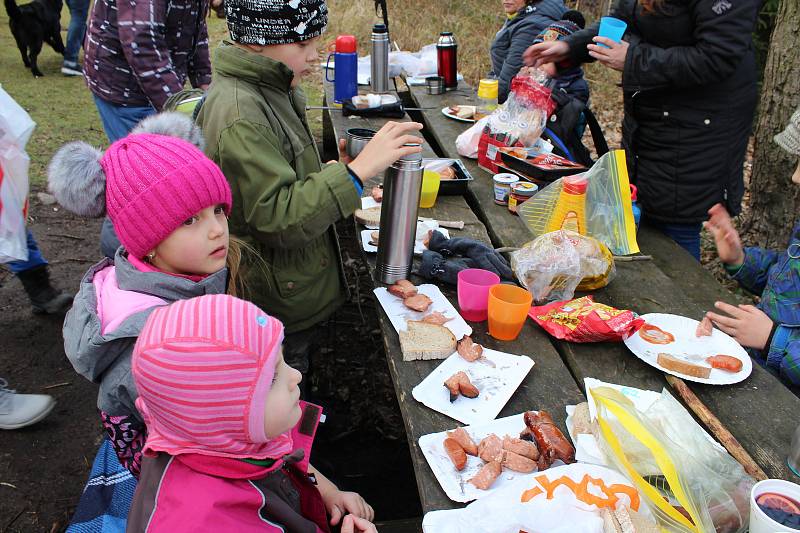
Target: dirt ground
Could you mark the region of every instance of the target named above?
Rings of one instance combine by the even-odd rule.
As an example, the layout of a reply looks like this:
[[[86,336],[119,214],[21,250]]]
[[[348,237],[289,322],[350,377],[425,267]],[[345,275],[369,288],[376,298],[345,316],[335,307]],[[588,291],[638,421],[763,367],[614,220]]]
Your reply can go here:
[[[79,499],[103,433],[95,408],[96,386],[74,372],[63,351],[62,318],[33,315],[20,282],[6,270],[0,270],[0,376],[19,392],[52,394],[58,402],[54,412],[39,424],[17,431],[0,431],[0,532],[57,532],[65,529]],[[313,394],[326,407],[327,421],[321,428],[313,459],[316,465],[343,488],[360,492],[373,505],[380,520],[407,518],[422,515],[403,427],[388,371],[368,277],[356,243],[352,223],[340,223],[345,262],[353,300],[337,313],[329,328],[330,333],[314,362]],[[101,221],[78,218],[55,205],[46,206],[37,200],[35,188],[31,195],[30,226],[51,266],[51,275],[56,285],[74,292],[85,270],[100,257],[97,242]]]

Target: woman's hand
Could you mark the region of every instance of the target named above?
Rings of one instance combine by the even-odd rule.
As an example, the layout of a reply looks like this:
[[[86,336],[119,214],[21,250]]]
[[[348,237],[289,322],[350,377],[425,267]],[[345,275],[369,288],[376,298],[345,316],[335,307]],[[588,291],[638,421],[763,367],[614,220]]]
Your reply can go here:
[[[752,305],[741,305],[735,306],[719,301],[715,303],[715,307],[728,315],[723,315],[707,311],[706,316],[711,319],[718,328],[732,337],[743,346],[763,350],[766,346],[774,323],[767,314]]]
[[[616,42],[610,39],[603,37],[597,36],[592,39],[596,43],[601,43],[607,46],[605,47],[598,44],[590,44],[586,46],[589,51],[589,55],[604,65],[620,72],[624,70],[625,61],[629,45],[626,41]]]
[[[526,49],[522,56],[524,63],[528,66],[538,67],[545,63],[558,63],[568,58],[569,51],[569,47],[567,43],[563,41],[546,41],[531,46]]]
[[[422,151],[423,139],[411,134],[422,129],[424,125],[414,122],[387,122],[364,147],[359,154],[349,165],[353,172],[363,181],[377,175],[385,170],[393,163],[402,157]],[[418,144],[420,146],[403,146],[410,143]]]
[[[374,524],[367,520],[349,514],[345,516],[342,522],[341,533],[378,533]]]
[[[720,260],[724,263],[729,265],[736,266],[740,265],[744,262],[745,256],[739,235],[733,225],[732,220],[726,209],[719,203],[710,208],[708,212],[710,219],[703,223],[703,227],[713,235]]]

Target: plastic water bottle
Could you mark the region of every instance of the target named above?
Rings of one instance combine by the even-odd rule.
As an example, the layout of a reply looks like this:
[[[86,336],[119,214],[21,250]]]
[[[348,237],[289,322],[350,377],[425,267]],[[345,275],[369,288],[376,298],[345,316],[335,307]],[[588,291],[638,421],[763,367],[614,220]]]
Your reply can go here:
[[[328,76],[330,69],[326,69],[326,80],[334,83],[334,103],[342,103],[357,95],[357,42],[355,36],[351,35],[339,35],[336,40],[335,45],[335,53],[328,56],[328,64],[332,56],[334,59],[334,78],[330,79]]]

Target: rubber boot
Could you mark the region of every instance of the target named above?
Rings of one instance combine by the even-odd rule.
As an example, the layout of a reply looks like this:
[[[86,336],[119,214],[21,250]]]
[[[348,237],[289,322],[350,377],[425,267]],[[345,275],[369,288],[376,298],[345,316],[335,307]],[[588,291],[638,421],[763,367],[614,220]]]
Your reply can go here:
[[[63,314],[70,308],[74,296],[54,288],[50,282],[49,271],[47,265],[43,265],[38,267],[17,273],[17,275],[30,299],[34,314]]]

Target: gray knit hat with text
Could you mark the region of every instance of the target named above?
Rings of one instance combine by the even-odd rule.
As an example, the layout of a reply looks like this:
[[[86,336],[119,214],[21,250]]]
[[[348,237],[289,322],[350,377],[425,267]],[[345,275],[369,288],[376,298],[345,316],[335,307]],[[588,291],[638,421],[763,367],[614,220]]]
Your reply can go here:
[[[800,156],[800,109],[798,109],[792,116],[789,123],[783,131],[774,137],[774,141],[783,149],[793,155]]]
[[[225,0],[226,19],[231,39],[237,43],[265,45],[288,44],[308,40],[322,34],[327,24],[328,10],[325,0]]]

